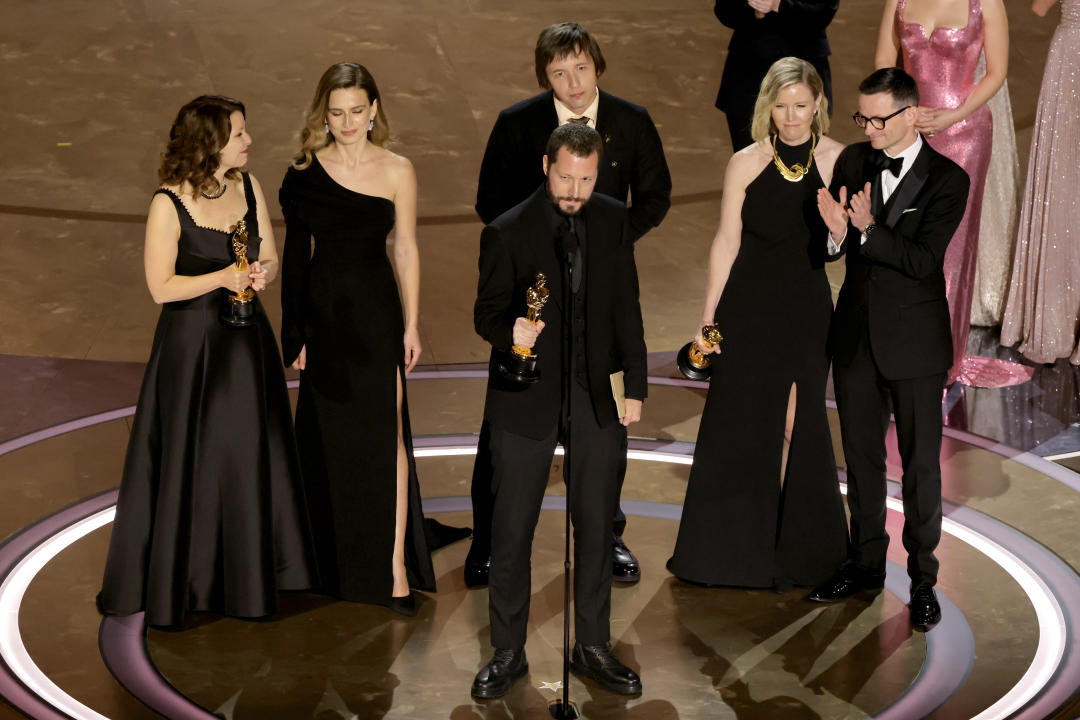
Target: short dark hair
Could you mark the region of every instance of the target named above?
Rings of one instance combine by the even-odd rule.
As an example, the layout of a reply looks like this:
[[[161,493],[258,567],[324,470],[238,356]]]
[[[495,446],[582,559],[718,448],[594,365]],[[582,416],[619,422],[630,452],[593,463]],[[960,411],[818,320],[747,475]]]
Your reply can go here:
[[[583,27],[576,23],[558,23],[545,28],[539,35],[535,50],[535,72],[540,87],[547,90],[551,87],[546,75],[546,68],[552,61],[582,51],[591,58],[595,66],[597,78],[606,70],[606,64],[597,42]]]
[[[549,163],[554,162],[559,149],[566,147],[572,155],[583,158],[589,157],[593,152],[602,157],[602,143],[600,133],[584,124],[566,123],[556,128],[551,134],[548,140],[545,153]]]
[[[859,86],[859,93],[865,95],[870,95],[882,93],[889,93],[897,106],[919,106],[919,92],[915,79],[903,70],[896,67],[878,69],[862,81]]]

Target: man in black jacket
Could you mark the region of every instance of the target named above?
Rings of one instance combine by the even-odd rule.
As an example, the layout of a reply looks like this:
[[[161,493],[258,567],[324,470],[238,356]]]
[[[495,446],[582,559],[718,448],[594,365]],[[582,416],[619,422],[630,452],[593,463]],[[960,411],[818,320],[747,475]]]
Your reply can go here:
[[[910,623],[923,632],[938,623],[942,614],[934,590],[939,564],[933,553],[940,539],[942,520],[940,454],[942,434],[941,400],[946,374],[952,362],[952,345],[943,264],[946,248],[963,217],[970,181],[963,169],[931,148],[915,130],[919,99],[916,81],[901,69],[889,68],[876,71],[860,84],[859,111],[853,116],[870,141],[847,146],[836,162],[830,190],[819,190],[819,209],[830,230],[829,251],[834,258],[846,253],[846,272],[830,330],[834,380],[847,472],[851,527],[849,561],[836,576],[812,592],[809,599],[826,603],[858,594],[873,594],[883,588],[888,537],[886,530],[886,436],[892,404],[903,471],[904,543],[911,586]]]
[[[831,114],[832,102],[830,69],[828,61],[830,49],[825,31],[838,9],[838,0],[716,0],[713,13],[726,26],[733,29],[715,106],[726,114],[734,152],[753,143],[750,130],[754,107],[762,81],[771,65],[780,58],[794,56],[811,63],[822,79]]]
[[[628,214],[623,204],[593,192],[602,152],[602,138],[590,128],[568,123],[552,133],[540,166],[548,179],[525,200],[486,226],[481,237],[480,270],[474,320],[477,332],[492,345],[484,418],[489,425],[494,495],[489,601],[493,658],[475,677],[471,695],[481,699],[501,697],[528,669],[524,651],[529,613],[531,545],[557,441],[566,434],[563,418],[563,381],[570,384],[572,415],[569,423],[572,459],[568,479],[568,507],[574,526],[574,613],[576,642],[571,657],[571,670],[618,694],[635,695],[641,692],[641,679],[614,656],[609,645],[612,512],[618,489],[617,471],[626,451],[626,426],[638,420],[647,390],[646,352]],[[540,380],[519,386],[501,377],[497,368],[512,346],[535,350]],[[550,295],[537,325],[525,318],[527,292],[540,272],[546,276]],[[620,417],[610,377],[622,371],[625,388],[625,413]],[[562,350],[570,337],[575,353],[564,361]],[[571,266],[569,288],[563,280],[564,263]]]
[[[584,28],[574,23],[560,23],[542,30],[535,49],[535,70],[538,83],[546,91],[501,111],[492,130],[482,162],[475,209],[486,225],[532,194],[544,180],[541,162],[550,133],[558,126],[568,123],[584,124],[597,130],[603,139],[603,157],[594,190],[626,204],[629,195],[632,204],[629,210],[630,236],[634,242],[660,223],[670,206],[671,181],[658,131],[645,109],[598,89],[597,80],[607,67],[597,42]],[[486,585],[490,551],[491,485],[490,432],[487,422],[482,425],[472,480],[474,536],[464,569],[466,584],[471,587]],[[621,539],[626,521],[616,497],[613,509],[613,579],[622,582],[636,582],[640,576],[640,565]],[[624,459],[619,474],[620,495],[626,465]]]

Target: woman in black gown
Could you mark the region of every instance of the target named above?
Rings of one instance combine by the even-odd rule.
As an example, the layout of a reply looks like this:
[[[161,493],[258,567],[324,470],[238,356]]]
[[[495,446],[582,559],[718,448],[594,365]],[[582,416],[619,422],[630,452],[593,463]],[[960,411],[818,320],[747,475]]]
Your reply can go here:
[[[284,248],[282,345],[285,362],[302,371],[296,418],[296,428],[323,591],[340,598],[383,605],[404,614],[415,613],[415,599],[409,587],[433,592],[435,579],[425,533],[413,455],[404,377],[415,366],[421,351],[418,329],[419,262],[416,238],[416,178],[410,161],[387,150],[388,126],[375,82],[365,68],[353,62],[331,66],[320,80],[301,135],[301,148],[286,175],[279,195],[287,228]],[[386,252],[387,236],[394,230],[392,267]]]
[[[720,226],[710,251],[710,267],[702,324],[717,324],[725,339],[712,358],[712,377],[702,417],[676,547],[668,567],[678,578],[708,584],[785,589],[791,585],[815,585],[830,576],[845,559],[846,529],[824,400],[828,366],[826,343],[832,307],[824,263],[828,233],[817,211],[816,191],[827,184],[842,146],[826,137],[828,118],[821,80],[810,63],[789,56],[774,63],[761,85],[752,128],[756,142],[732,156],[725,174]]]
[[[138,403],[126,458],[99,606],[104,615],[125,615],[145,610],[148,625],[181,625],[188,612],[205,611],[240,617],[260,617],[274,612],[277,590],[305,589],[313,586],[311,548],[285,380],[273,332],[256,297],[252,325],[243,328],[226,325],[219,316],[228,294],[249,287],[261,291],[277,274],[277,254],[262,191],[255,178],[243,171],[251,139],[246,130],[243,104],[227,98],[204,95],[183,106],[174,122],[159,174],[162,185],[151,201],[145,239],[145,274],[152,297],[162,307]],[[234,262],[232,230],[241,219],[247,225],[249,269],[239,270]]]

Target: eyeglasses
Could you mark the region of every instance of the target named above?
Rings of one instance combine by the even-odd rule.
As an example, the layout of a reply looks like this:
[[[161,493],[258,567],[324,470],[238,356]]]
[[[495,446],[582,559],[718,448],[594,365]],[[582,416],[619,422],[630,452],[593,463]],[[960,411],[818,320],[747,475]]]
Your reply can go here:
[[[876,129],[880,130],[884,129],[887,121],[903,112],[912,106],[904,106],[886,117],[868,117],[863,115],[857,111],[851,116],[858,128],[865,128],[868,122]]]

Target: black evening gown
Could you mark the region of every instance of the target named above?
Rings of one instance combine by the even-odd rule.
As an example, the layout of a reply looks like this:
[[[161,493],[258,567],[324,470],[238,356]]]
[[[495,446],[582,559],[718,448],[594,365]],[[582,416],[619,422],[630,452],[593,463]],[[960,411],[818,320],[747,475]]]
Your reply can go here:
[[[257,298],[253,326],[229,328],[218,317],[228,292],[221,288],[188,300],[165,303],[161,310],[131,432],[98,608],[106,615],[125,615],[144,610],[149,625],[180,626],[188,612],[204,611],[239,617],[261,617],[275,612],[277,590],[302,590],[314,586],[312,550],[285,380],[273,331]],[[174,272],[192,277],[219,270],[233,261],[231,234],[197,226],[179,197],[162,189],[173,200],[181,227]],[[248,257],[258,258],[260,241],[254,193],[246,173],[243,178],[247,199]]]
[[[392,556],[394,543],[397,471],[397,425],[396,384],[402,385],[402,423],[409,470],[405,562],[411,588],[434,592],[435,580],[424,524],[413,452],[404,377],[403,313],[393,269],[385,247],[396,216],[392,200],[351,191],[330,178],[316,157],[304,171],[289,167],[279,194],[287,228],[283,268],[283,357],[291,365],[306,344],[306,369],[302,371],[296,416],[296,430],[323,592],[345,600],[386,604],[393,593]]]
[[[824,399],[828,368],[827,337],[833,307],[824,266],[827,231],[816,207],[816,192],[823,184],[815,164],[800,182],[786,181],[772,162],[748,185],[742,209],[741,245],[714,315],[723,337],[721,354],[713,356],[713,372],[702,416],[676,547],[668,567],[679,578],[712,585],[783,588],[790,584],[813,586],[829,577],[845,560],[847,535]],[[780,483],[784,426],[791,384],[796,384],[796,414],[783,487]],[[785,164],[806,163],[810,141],[794,148],[777,143]]]

